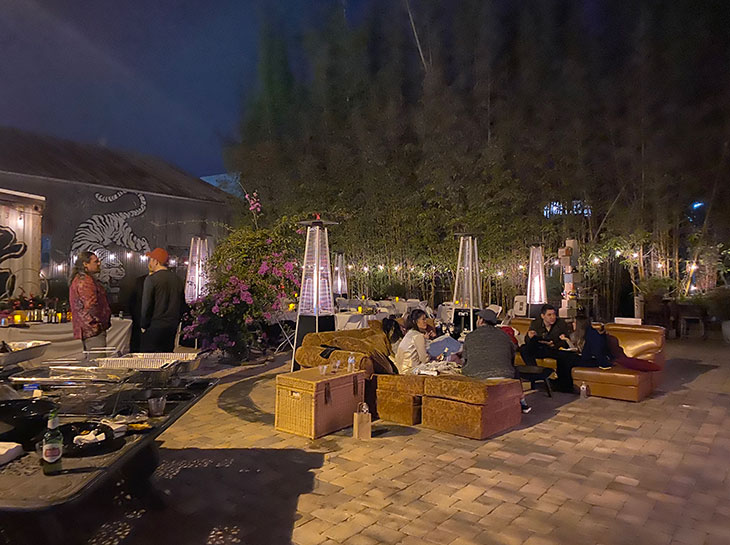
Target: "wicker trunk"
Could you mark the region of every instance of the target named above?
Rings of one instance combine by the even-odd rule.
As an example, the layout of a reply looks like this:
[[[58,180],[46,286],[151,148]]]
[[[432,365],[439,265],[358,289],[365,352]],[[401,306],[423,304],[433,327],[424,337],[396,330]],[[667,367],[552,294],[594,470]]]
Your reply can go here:
[[[404,425],[415,425],[421,423],[421,396],[418,396],[391,391],[378,388],[377,393],[377,401],[378,415],[380,419]]]
[[[353,416],[364,397],[364,383],[365,373],[361,371],[352,373],[344,372],[321,374],[318,368],[310,368],[276,376],[276,399],[275,426],[277,430],[311,438],[317,438],[352,425]]]
[[[430,397],[423,397],[422,425],[428,428],[474,439],[484,439],[520,424],[522,415],[518,399],[507,399],[480,405],[446,399]]]

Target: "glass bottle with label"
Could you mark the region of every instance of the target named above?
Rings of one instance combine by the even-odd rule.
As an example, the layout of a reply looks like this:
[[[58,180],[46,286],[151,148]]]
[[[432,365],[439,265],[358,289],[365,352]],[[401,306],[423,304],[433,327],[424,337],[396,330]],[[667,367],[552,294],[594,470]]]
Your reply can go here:
[[[58,428],[59,422],[58,416],[56,411],[49,414],[48,423],[48,428],[43,437],[42,446],[42,463],[43,474],[50,475],[58,473],[61,469],[62,465],[63,443],[63,436],[61,432]]]

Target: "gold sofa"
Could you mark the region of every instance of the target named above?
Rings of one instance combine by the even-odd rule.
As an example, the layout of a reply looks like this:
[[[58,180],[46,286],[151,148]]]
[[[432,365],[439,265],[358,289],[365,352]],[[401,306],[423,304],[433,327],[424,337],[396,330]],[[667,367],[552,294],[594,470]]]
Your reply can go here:
[[[587,368],[577,367],[572,369],[572,376],[575,383],[579,384],[585,382],[594,396],[637,402],[649,396],[660,384],[663,371],[641,371],[615,366],[611,369]],[[647,325],[629,325],[609,323],[605,325],[606,332],[617,338],[626,355],[630,357],[651,361],[663,369],[665,362],[665,329],[659,326]]]
[[[662,376],[662,371],[639,371],[616,366],[609,370],[593,368],[576,367],[572,371],[573,380],[577,384],[584,382],[589,386],[592,395],[609,398],[633,401],[640,401],[652,393],[659,386]],[[665,329],[659,326],[645,325],[630,325],[609,323],[604,326],[607,333],[617,338],[620,345],[628,357],[643,359],[654,363],[663,368],[665,363]],[[531,320],[526,318],[514,318],[510,325],[522,335],[526,335]],[[538,365],[555,369],[556,361],[550,358],[537,359]],[[515,362],[516,365],[525,365],[518,352]],[[594,327],[601,327],[601,324],[594,324]]]

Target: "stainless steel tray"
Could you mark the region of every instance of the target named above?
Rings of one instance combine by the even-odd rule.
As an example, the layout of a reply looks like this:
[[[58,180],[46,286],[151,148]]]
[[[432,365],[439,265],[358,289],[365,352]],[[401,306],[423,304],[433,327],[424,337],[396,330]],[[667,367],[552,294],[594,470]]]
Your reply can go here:
[[[51,343],[48,341],[29,341],[25,342],[11,342],[7,343],[12,350],[12,352],[0,354],[0,366],[10,365],[37,358],[42,357]]]

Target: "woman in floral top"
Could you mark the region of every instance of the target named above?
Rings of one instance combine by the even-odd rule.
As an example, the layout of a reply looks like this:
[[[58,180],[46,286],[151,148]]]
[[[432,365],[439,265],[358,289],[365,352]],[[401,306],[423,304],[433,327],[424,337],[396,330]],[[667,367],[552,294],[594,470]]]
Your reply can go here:
[[[111,311],[104,288],[100,282],[93,276],[100,271],[100,260],[94,253],[85,251],[79,253],[72,275],[69,297],[72,315],[74,337],[82,340],[83,349],[87,350],[106,346],[106,331],[110,328]]]

